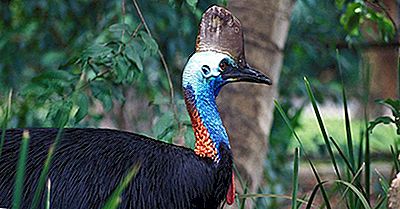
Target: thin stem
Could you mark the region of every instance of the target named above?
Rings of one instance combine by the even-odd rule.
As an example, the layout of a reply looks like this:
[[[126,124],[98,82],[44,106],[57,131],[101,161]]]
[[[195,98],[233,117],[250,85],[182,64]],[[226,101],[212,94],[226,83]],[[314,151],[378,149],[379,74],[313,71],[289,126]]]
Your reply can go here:
[[[125,24],[126,8],[125,6],[126,4],[125,0],[122,0],[121,2],[121,6],[122,20],[122,24]],[[121,37],[121,41],[123,44],[123,38],[125,34],[125,27],[126,26],[122,27]],[[118,54],[122,51],[122,49],[123,45],[122,43],[119,47],[117,55]]]
[[[111,72],[111,70],[110,69],[106,69],[106,70],[101,72],[91,79],[87,81],[87,82],[82,85],[77,85],[77,86],[75,90],[75,92],[81,91],[82,90],[86,88],[89,84],[97,79],[102,77]]]
[[[129,40],[127,41],[129,42],[134,38],[135,38],[138,33],[140,29],[143,25],[143,24],[141,21],[137,27],[136,27],[134,31],[131,35]]]
[[[178,136],[181,136],[182,129],[182,125],[179,121],[178,117],[178,113],[177,108],[174,102],[175,100],[174,90],[173,85],[170,74],[168,66],[164,57],[164,56],[160,50],[161,49],[157,49],[158,55],[160,56],[161,62],[164,68],[166,73],[169,86],[170,90],[170,105],[172,106],[174,114],[174,118],[178,124],[179,133]],[[150,37],[150,38],[154,39],[148,26],[141,11],[137,2],[137,0],[132,0],[133,3],[139,17],[144,26],[146,31]]]

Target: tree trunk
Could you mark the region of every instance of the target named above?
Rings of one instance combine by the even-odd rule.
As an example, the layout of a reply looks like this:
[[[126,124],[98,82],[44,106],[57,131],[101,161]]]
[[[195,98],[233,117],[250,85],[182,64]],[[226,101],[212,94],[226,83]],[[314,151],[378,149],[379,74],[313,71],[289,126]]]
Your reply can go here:
[[[289,27],[291,10],[294,3],[292,0],[250,0],[246,1],[238,0],[230,0],[228,7],[232,12],[242,23],[245,39],[245,50],[247,62],[253,67],[264,72],[271,77],[273,81],[273,85],[269,87],[263,85],[245,84],[235,84],[224,87],[218,100],[221,114],[231,142],[234,155],[234,160],[239,170],[240,175],[247,181],[250,193],[257,192],[257,190],[263,182],[263,165],[266,157],[269,134],[273,119],[273,100],[277,95],[278,82],[283,60],[283,51]],[[238,191],[243,192],[237,180]],[[247,208],[251,208],[251,201],[245,201],[248,203]]]
[[[384,111],[388,109],[381,106],[383,105],[377,105],[375,101],[376,99],[397,98],[397,64],[399,56],[399,49],[396,45],[396,47],[382,47],[372,48],[365,51],[365,55],[366,55],[371,72],[370,89],[370,98],[369,103],[370,109],[370,113],[372,113],[372,117],[384,114]],[[387,13],[394,22],[396,28],[399,24],[399,14],[398,16],[399,8],[398,9],[399,4],[395,1],[391,0],[384,0],[380,3],[383,3]],[[371,40],[379,40],[379,33],[375,25],[375,37],[370,37]],[[394,42],[399,41],[397,33]]]

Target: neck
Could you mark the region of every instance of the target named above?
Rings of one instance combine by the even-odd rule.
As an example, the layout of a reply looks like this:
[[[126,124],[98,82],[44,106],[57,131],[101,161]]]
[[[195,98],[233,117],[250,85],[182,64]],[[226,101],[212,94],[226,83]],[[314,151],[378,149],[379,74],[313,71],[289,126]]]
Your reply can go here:
[[[214,161],[218,161],[220,157],[220,151],[219,153],[220,144],[223,143],[230,147],[228,137],[225,129],[216,106],[215,95],[206,89],[195,91],[192,86],[189,85],[184,88],[184,94],[186,106],[190,116],[195,137],[196,140],[194,152],[201,157],[207,157],[213,159]]]

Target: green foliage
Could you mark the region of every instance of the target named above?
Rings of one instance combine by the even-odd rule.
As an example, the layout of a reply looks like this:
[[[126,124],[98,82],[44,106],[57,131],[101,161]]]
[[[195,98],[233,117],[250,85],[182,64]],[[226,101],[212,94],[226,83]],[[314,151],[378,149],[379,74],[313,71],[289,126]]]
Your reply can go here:
[[[303,140],[304,145],[308,148],[311,156],[325,156],[327,141],[330,145],[333,153],[328,156],[338,158],[338,166],[348,163],[355,169],[359,168],[367,155],[363,155],[370,149],[371,142],[373,150],[378,152],[387,151],[387,143],[392,137],[390,127],[378,128],[370,140],[368,135],[365,131],[365,123],[360,119],[355,119],[350,125],[349,112],[345,109],[345,118],[342,120],[331,117],[324,121],[325,129],[336,130],[324,137],[325,141],[321,142],[315,130],[316,124],[303,114],[307,92],[300,77],[305,76],[313,83],[313,95],[316,102],[322,103],[327,100],[331,102],[338,102],[343,101],[347,108],[347,100],[358,101],[365,97],[362,75],[362,62],[361,55],[363,51],[357,44],[366,43],[372,37],[375,42],[390,42],[396,31],[381,2],[369,1],[338,0],[334,1],[301,0],[296,2],[292,11],[291,22],[288,38],[284,51],[285,56],[280,80],[279,85],[280,103],[294,130],[298,131]],[[285,158],[297,144],[286,140],[294,136],[291,130],[283,125],[285,121],[279,116],[280,112],[274,111],[274,121],[271,131],[265,173],[269,185],[262,189],[262,193],[281,193],[291,186],[287,182],[279,177],[289,175],[293,172]],[[267,205],[272,208],[280,207],[282,203],[275,200],[260,200],[259,204],[263,206]],[[363,134],[367,136],[368,140],[364,137],[352,137],[352,133],[364,130]],[[340,157],[341,153],[350,157],[346,160]],[[371,7],[370,3],[379,5],[382,7]],[[340,56],[336,51],[339,46]],[[367,143],[368,150],[363,150]],[[342,130],[344,125],[346,131],[335,131]],[[344,86],[347,82],[353,84]],[[347,94],[347,98],[341,99]],[[348,147],[344,150],[343,145]]]
[[[347,208],[356,209],[361,208],[381,208],[384,204],[387,198],[387,190],[388,184],[384,178],[378,173],[380,176],[379,180],[383,191],[376,198],[375,206],[371,207],[371,203],[369,199],[370,198],[367,187],[370,187],[369,183],[371,180],[371,175],[366,175],[367,179],[365,179],[366,184],[362,185],[361,183],[360,174],[363,172],[368,174],[369,170],[363,170],[370,166],[365,164],[371,164],[369,153],[367,149],[361,152],[362,158],[365,160],[363,164],[359,164],[355,169],[352,167],[350,155],[344,151],[340,148],[333,138],[329,136],[323,123],[323,120],[317,107],[313,109],[320,124],[320,127],[322,138],[330,137],[330,141],[325,140],[326,147],[329,149],[331,142],[338,151],[340,156],[339,160],[343,160],[346,166],[341,166],[341,173],[347,173],[347,175],[340,175],[338,171],[336,176],[337,180],[332,180],[326,181],[322,180],[303,145],[301,140],[293,128],[287,116],[279,103],[275,101],[276,106],[292,133],[299,143],[303,153],[310,165],[317,180],[317,182],[308,200],[306,208],[311,208],[318,190],[321,189],[324,201],[327,208],[331,208],[331,199],[337,191],[340,191],[341,199],[346,199],[347,205],[346,203]],[[339,187],[328,193],[324,192],[324,184],[329,183],[327,182],[341,184],[345,187]],[[306,87],[310,95],[310,100],[315,107],[316,102],[311,91],[311,86],[307,80],[305,80]],[[330,155],[332,165],[335,166],[335,163],[338,162],[334,155]],[[398,163],[398,159],[394,159],[394,163]],[[349,189],[354,193],[347,193]],[[292,200],[298,198],[292,196]],[[292,209],[294,204],[298,204],[292,202]],[[361,151],[362,147],[358,147]],[[350,125],[348,122],[346,125]],[[366,134],[365,137],[369,137]],[[365,145],[369,147],[369,144]]]
[[[10,4],[0,3],[1,13],[0,27],[3,31],[0,40],[0,53],[5,56],[0,57],[0,101],[5,101],[3,94],[11,89],[15,89],[13,111],[10,127],[38,126],[57,127],[67,119],[59,116],[68,116],[67,126],[96,125],[116,105],[124,105],[128,87],[140,92],[137,96],[149,101],[154,112],[154,117],[145,119],[155,121],[156,129],[146,131],[154,136],[159,136],[166,141],[170,141],[177,133],[177,123],[186,123],[187,117],[176,116],[179,120],[170,120],[171,123],[162,130],[161,125],[165,125],[164,112],[172,113],[170,103],[155,104],[154,99],[168,97],[169,90],[167,78],[158,56],[159,48],[163,51],[172,74],[174,86],[178,86],[180,73],[186,57],[192,52],[197,30],[196,26],[202,11],[214,1],[138,1],[150,29],[155,34],[153,38],[146,32],[131,2],[127,1],[124,5],[120,2],[100,1],[96,3],[81,1],[48,2],[43,0],[24,4],[20,1],[14,1]],[[178,104],[179,110],[184,110],[184,106]],[[175,103],[181,103],[182,99],[176,99]],[[0,115],[4,119],[5,113],[0,111]],[[166,136],[161,133],[172,133]],[[98,110],[100,105],[103,110]]]
[[[378,103],[387,107],[390,108],[390,109],[392,113],[392,117],[386,116],[382,116],[377,118],[373,121],[370,121],[368,129],[372,134],[372,131],[377,125],[382,124],[391,124],[395,125],[397,130],[397,134],[400,135],[400,101],[399,99],[395,100],[391,99],[387,99],[383,100],[379,100],[377,101]]]
[[[355,2],[347,3],[345,11],[341,17],[340,22],[344,28],[351,37],[361,37],[361,29],[364,22],[369,21],[375,23],[377,26],[379,34],[379,39],[388,42],[394,38],[395,32],[395,28],[394,24],[384,13],[375,11],[374,9],[367,7],[364,1],[357,1]],[[363,29],[366,31],[373,30],[372,26],[368,26],[371,28]],[[338,4],[340,5],[344,6],[342,2]]]
[[[297,1],[292,11],[291,24],[284,52],[285,56],[281,76],[279,83],[279,92],[283,99],[281,102],[283,106],[290,105],[290,111],[295,111],[302,106],[294,103],[292,98],[302,98],[308,96],[303,86],[303,82],[300,77],[307,76],[315,86],[315,96],[318,101],[328,100],[339,101],[341,92],[339,80],[339,74],[336,65],[336,45],[346,43],[347,33],[339,21],[341,15],[341,11],[337,9],[334,1],[301,0]],[[357,84],[359,84],[358,64],[359,60],[357,52],[344,48],[341,52],[341,63],[343,66],[343,70],[345,82],[354,83],[354,86],[349,87],[349,92],[351,96],[358,96]]]

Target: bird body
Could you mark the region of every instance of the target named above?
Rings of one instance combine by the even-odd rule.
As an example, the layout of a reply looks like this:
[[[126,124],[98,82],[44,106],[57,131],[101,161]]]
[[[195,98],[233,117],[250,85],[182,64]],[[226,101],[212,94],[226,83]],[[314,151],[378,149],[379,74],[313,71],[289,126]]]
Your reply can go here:
[[[234,202],[234,184],[232,171],[233,161],[228,136],[219,114],[215,100],[222,87],[228,83],[244,81],[271,85],[271,79],[249,66],[245,60],[243,48],[243,36],[239,21],[228,11],[222,7],[212,6],[204,13],[200,26],[196,51],[189,59],[183,72],[182,83],[185,103],[192,123],[196,141],[194,150],[158,141],[138,134],[106,129],[65,129],[56,148],[48,175],[51,181],[50,204],[52,209],[71,208],[100,208],[126,174],[136,165],[141,166],[135,176],[124,191],[119,208],[152,209],[218,209],[226,199],[229,205]],[[55,140],[58,129],[28,129],[30,136],[22,208],[29,208],[50,146]],[[23,129],[6,130],[5,142],[0,160],[0,207],[11,207],[13,188]],[[44,197],[42,197],[40,209],[44,207]]]
[[[232,156],[230,151],[226,146],[222,145],[220,150],[221,156],[219,163],[215,164],[211,159],[202,158],[194,153],[191,149],[162,142],[141,135],[109,129],[65,129],[56,151],[50,168],[48,177],[51,181],[51,196],[50,201],[52,209],[71,208],[78,209],[101,208],[118,184],[132,167],[139,164],[140,168],[133,181],[124,191],[120,208],[140,208],[181,209],[197,208],[202,209],[217,208],[225,197],[230,183],[232,168]],[[30,134],[28,159],[26,167],[28,172],[25,178],[23,203],[20,208],[29,208],[38,182],[40,173],[46,158],[49,147],[54,141],[57,134],[57,129],[28,129]],[[3,154],[0,159],[0,207],[10,208],[19,149],[23,129],[13,129],[6,132],[6,142],[3,148]],[[45,199],[43,196],[40,208],[44,208]]]

